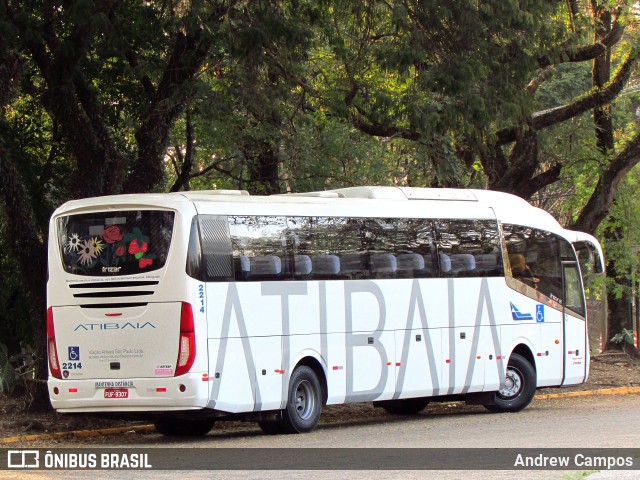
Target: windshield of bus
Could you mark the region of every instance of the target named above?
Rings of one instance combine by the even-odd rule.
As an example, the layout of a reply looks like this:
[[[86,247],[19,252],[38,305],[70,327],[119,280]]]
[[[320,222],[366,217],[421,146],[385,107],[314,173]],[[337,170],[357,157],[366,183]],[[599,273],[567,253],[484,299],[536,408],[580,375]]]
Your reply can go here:
[[[174,223],[174,212],[154,210],[133,210],[129,211],[113,211],[64,216],[57,219],[57,235],[64,270],[69,273],[88,276],[112,276],[127,275],[157,270],[164,266],[168,254]]]

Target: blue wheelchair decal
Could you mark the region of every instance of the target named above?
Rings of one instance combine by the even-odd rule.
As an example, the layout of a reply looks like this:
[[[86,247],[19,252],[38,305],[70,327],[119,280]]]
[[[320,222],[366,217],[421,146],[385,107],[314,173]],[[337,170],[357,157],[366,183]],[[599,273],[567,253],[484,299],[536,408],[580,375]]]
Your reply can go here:
[[[68,349],[68,357],[69,361],[79,361],[80,357],[79,346],[69,346]]]
[[[540,304],[539,304],[537,305],[536,306],[536,321],[540,323],[544,322],[545,320],[544,309],[544,305]]]

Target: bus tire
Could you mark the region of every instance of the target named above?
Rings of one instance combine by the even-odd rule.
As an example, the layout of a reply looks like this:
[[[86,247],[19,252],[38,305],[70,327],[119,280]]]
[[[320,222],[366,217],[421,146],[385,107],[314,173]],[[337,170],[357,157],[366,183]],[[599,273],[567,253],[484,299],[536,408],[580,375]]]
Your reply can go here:
[[[374,402],[374,406],[383,408],[388,413],[399,415],[414,415],[420,413],[428,405],[429,401],[427,398],[410,398],[408,399],[390,400],[386,401]]]
[[[166,436],[204,436],[212,429],[215,422],[214,418],[187,419],[168,417],[155,419],[153,423],[158,432]]]
[[[509,360],[505,381],[505,386],[495,394],[494,405],[484,405],[490,411],[495,413],[512,412],[516,412],[525,408],[532,400],[535,394],[536,388],[536,372],[532,365],[525,358],[518,354],[514,353]]]
[[[320,383],[314,371],[309,367],[303,365],[297,367],[293,372],[289,381],[289,390],[286,408],[282,412],[282,418],[278,423],[279,428],[282,433],[289,433],[293,434],[310,432],[314,430],[318,424],[322,408],[323,397]]]

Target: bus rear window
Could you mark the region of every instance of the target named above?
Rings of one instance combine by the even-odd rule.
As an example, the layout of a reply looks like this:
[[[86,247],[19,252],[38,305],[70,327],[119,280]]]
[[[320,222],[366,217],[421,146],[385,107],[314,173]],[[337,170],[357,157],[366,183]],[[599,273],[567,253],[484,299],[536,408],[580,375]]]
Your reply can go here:
[[[90,276],[112,276],[136,274],[160,269],[164,266],[169,251],[174,221],[174,212],[151,210],[133,210],[129,211],[115,211],[65,216],[57,219],[58,241],[64,270],[69,273]]]

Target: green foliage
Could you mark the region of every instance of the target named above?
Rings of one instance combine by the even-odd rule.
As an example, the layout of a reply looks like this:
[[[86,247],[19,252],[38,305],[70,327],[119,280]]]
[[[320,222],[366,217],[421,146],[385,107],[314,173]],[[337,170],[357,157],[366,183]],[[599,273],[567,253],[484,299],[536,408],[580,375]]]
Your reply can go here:
[[[623,293],[632,295],[632,285],[637,285],[640,280],[640,267],[639,263],[640,245],[640,201],[638,197],[638,190],[640,182],[640,170],[636,167],[625,178],[618,187],[618,191],[615,202],[612,207],[611,214],[601,226],[601,230],[609,232],[604,240],[605,253],[608,259],[615,264],[616,272],[610,271],[608,277],[608,290],[617,298],[621,298]]]
[[[34,380],[36,375],[36,362],[37,358],[32,348],[28,346],[22,346],[18,353],[11,355],[8,347],[4,344],[0,342],[0,393],[9,394],[13,393],[19,385],[25,385],[27,379]]]
[[[632,331],[628,329],[624,328],[623,330],[615,335],[610,340],[611,342],[622,345],[623,350],[625,350],[625,344],[634,345],[634,336]]]
[[[9,356],[7,345],[0,343],[0,393],[12,393],[15,389],[18,382],[19,378],[14,365],[17,359],[15,356]]]
[[[32,343],[36,327],[29,300],[29,289],[24,285],[23,279],[15,273],[18,269],[13,246],[9,241],[12,237],[11,232],[7,232],[5,217],[1,208],[0,211],[0,285],[3,285],[0,289],[0,341],[13,347],[19,345],[21,341]]]
[[[500,125],[529,110],[530,106],[522,88],[537,68],[536,58],[548,45],[550,38],[561,34],[562,28],[551,16],[552,7],[538,2],[517,2],[489,1],[479,5],[473,1],[431,2],[395,1],[391,11],[381,2],[369,2],[355,5],[351,2],[337,2],[330,15],[331,22],[324,30],[333,49],[323,59],[336,67],[324,73],[342,87],[338,92],[351,90],[353,97],[348,106],[365,115],[371,123],[410,129],[428,138],[434,132],[441,135],[448,131],[455,131],[458,136],[485,131],[488,124]]]
[[[596,21],[587,7],[572,19],[566,2],[512,1],[322,0],[227,2],[70,1],[51,9],[41,2],[18,0],[0,5],[0,161],[11,161],[19,175],[12,187],[24,189],[26,199],[0,215],[0,338],[12,346],[31,338],[43,313],[28,308],[44,297],[45,277],[24,279],[15,274],[33,262],[32,251],[17,249],[29,228],[44,257],[48,217],[54,208],[73,196],[118,193],[122,188],[168,191],[180,176],[181,188],[243,188],[257,194],[312,190],[364,184],[485,188],[500,157],[494,149],[499,130],[511,127],[526,130],[534,113],[570,103],[592,89],[591,62],[563,62],[547,70],[548,77],[534,93],[527,86],[540,72],[540,59],[560,62],[581,46],[593,43]],[[575,219],[592,194],[600,174],[616,153],[600,154],[596,144],[591,110],[538,133],[535,172],[524,171],[525,179],[561,164],[560,179],[540,191],[536,201],[566,224]],[[606,244],[607,253],[633,281],[640,240],[636,171],[622,185],[607,228],[618,232],[617,239]],[[617,151],[638,131],[635,115],[640,100],[630,89],[612,102]],[[627,28],[622,42],[611,50],[613,71],[637,40],[634,28]],[[498,147],[506,167],[519,166],[511,144]],[[621,22],[633,1],[606,2],[612,11],[621,6]],[[10,229],[8,219],[31,218],[35,221]],[[146,177],[154,168],[161,173],[151,182],[126,183]],[[2,190],[6,204],[15,190]]]

